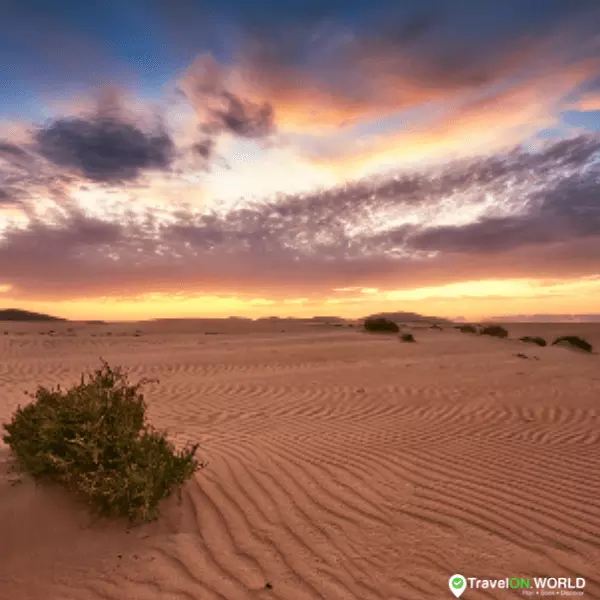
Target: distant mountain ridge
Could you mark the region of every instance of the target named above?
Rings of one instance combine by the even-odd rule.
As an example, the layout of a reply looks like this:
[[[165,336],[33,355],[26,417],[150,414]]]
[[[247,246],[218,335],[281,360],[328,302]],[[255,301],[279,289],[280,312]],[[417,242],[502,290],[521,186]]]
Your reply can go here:
[[[600,322],[600,314],[596,313],[590,314],[547,314],[517,315],[511,315],[494,317],[485,320],[510,323],[517,323],[521,322],[526,323],[573,323]]]
[[[61,318],[45,314],[32,312],[13,308],[7,309],[0,309],[0,321],[37,322],[35,321],[54,322],[64,322],[68,320]]]
[[[438,317],[425,316],[417,313],[398,311],[396,312],[383,312],[370,315],[365,318],[385,318],[397,322],[423,322],[441,324],[450,324],[454,322],[449,319]]]
[[[242,317],[234,317],[190,318],[164,318],[150,319],[151,322],[201,321],[212,321],[217,322],[229,320],[244,322],[269,322],[274,323],[295,322],[299,323],[332,324],[356,321],[361,319],[346,319],[342,317],[334,316],[288,317],[271,316],[254,319]],[[13,308],[0,309],[0,321],[31,322],[66,322],[70,320],[54,316]],[[376,313],[363,318],[381,317],[400,322],[420,322],[444,324],[451,324],[452,320],[439,317],[425,316],[417,313],[398,311],[396,312],[388,312]],[[87,320],[85,324],[105,324],[105,321]],[[597,316],[600,321],[600,315]]]

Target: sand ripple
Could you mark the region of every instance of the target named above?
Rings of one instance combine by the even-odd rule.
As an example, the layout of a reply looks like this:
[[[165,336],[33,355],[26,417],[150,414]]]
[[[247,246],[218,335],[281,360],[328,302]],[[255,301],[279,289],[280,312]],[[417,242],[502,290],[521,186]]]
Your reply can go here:
[[[456,572],[479,577],[529,576],[586,577],[586,598],[600,597],[600,389],[597,358],[540,348],[540,362],[513,359],[514,342],[476,339],[453,332],[418,332],[419,344],[409,345],[363,336],[352,330],[318,335],[313,331],[283,335],[279,332],[205,337],[162,332],[138,338],[123,336],[52,338],[32,335],[0,337],[0,419],[5,420],[34,384],[69,384],[85,369],[95,366],[99,356],[130,368],[134,376],[158,377],[148,389],[149,416],[157,425],[167,428],[177,442],[200,441],[202,457],[210,462],[177,496],[166,503],[162,520],[126,532],[121,524],[91,522],[84,509],[59,490],[36,487],[27,480],[14,486],[7,450],[0,448],[0,599],[201,599],[386,600],[448,597],[447,576]],[[506,598],[506,591],[489,591],[468,597]]]

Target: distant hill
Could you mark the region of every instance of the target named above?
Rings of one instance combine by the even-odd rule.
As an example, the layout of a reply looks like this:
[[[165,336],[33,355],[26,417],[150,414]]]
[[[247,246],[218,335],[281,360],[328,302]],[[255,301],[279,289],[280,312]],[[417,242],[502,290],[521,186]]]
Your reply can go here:
[[[17,309],[0,309],[0,321],[37,322],[35,321],[54,322],[64,322],[68,320],[44,314],[38,313]]]
[[[373,314],[364,318],[385,318],[397,322],[420,322],[442,324],[450,324],[453,322],[449,319],[421,315],[417,313],[397,311],[398,312],[385,312]]]
[[[324,323],[328,324],[335,323],[343,323],[347,320],[340,317],[334,316],[314,316],[306,320],[315,323]]]
[[[552,314],[510,315],[493,317],[485,320],[493,322],[524,323],[581,323],[592,322],[590,323],[600,322],[600,314],[593,314]]]
[[[261,317],[256,319],[255,321],[261,323],[281,323],[285,322],[292,323],[315,324],[328,324],[345,323],[347,319],[335,316],[324,316],[302,317],[290,317],[271,316],[267,317]]]

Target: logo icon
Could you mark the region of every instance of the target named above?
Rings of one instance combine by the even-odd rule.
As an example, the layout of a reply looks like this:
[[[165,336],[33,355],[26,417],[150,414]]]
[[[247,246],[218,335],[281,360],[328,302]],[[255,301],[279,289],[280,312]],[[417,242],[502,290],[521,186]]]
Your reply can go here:
[[[449,587],[452,592],[457,598],[461,596],[461,594],[465,591],[466,587],[466,578],[459,574],[455,574],[449,578]]]

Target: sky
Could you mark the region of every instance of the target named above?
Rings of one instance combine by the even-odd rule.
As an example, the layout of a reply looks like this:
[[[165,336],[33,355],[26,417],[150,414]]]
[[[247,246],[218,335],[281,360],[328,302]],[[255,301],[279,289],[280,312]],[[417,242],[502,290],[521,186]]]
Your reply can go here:
[[[476,319],[507,315],[600,313],[600,37],[598,0],[504,0],[329,1],[59,0],[0,0],[0,307],[17,307],[75,319],[129,320],[168,317],[363,315],[385,311],[411,311],[430,315]]]

